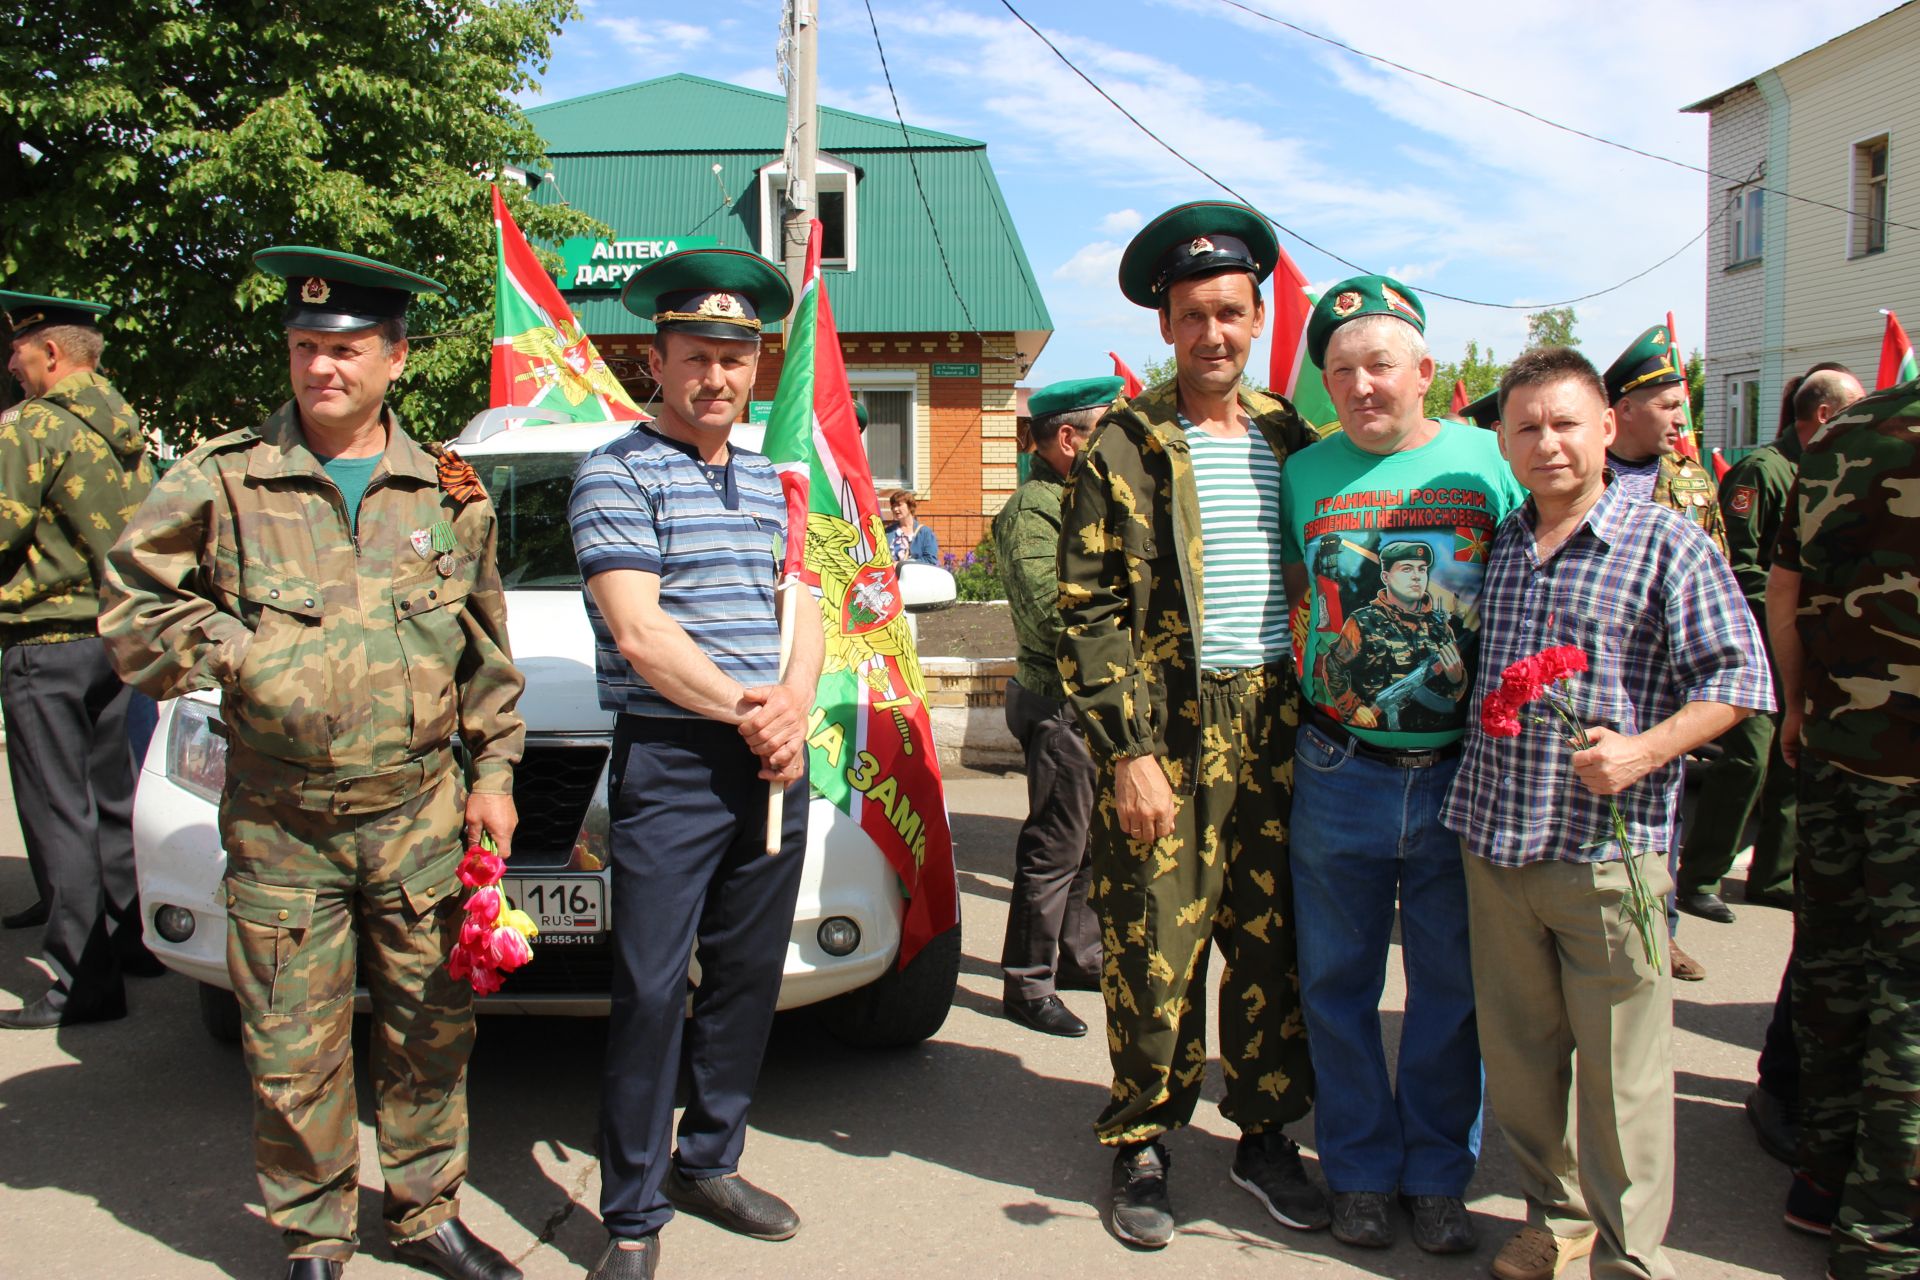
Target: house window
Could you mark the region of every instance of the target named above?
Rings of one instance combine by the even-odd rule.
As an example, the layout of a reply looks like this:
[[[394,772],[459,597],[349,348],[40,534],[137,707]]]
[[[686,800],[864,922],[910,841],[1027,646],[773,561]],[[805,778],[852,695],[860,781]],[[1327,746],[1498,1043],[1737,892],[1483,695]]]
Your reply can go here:
[[[1853,157],[1852,220],[1849,250],[1850,256],[1858,257],[1885,251],[1888,205],[1888,137],[1882,137],[1855,144]]]
[[[853,271],[857,262],[857,172],[851,165],[823,154],[817,157],[815,185],[815,214],[822,223],[822,267]],[[777,262],[782,260],[781,225],[787,211],[785,198],[789,180],[783,159],[759,170],[761,237],[762,253]]]
[[[1727,378],[1726,384],[1727,426],[1727,446],[1731,448],[1750,448],[1760,443],[1759,436],[1760,388],[1757,375],[1740,375]]]
[[[914,489],[916,418],[915,391],[910,376],[905,380],[849,374],[850,382],[856,399],[865,405],[870,420],[864,441],[876,488],[882,492],[894,488]]]
[[[1756,186],[1735,189],[1731,196],[1731,221],[1727,265],[1733,266],[1761,259],[1763,252],[1763,190]]]

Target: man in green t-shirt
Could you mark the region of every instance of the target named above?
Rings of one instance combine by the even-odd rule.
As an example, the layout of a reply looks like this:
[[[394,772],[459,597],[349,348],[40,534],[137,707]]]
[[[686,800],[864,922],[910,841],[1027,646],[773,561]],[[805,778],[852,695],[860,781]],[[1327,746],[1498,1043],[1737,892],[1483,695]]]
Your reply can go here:
[[[1424,310],[1414,291],[1388,277],[1363,275],[1326,290],[1309,323],[1308,342],[1340,417],[1341,431],[1286,461],[1282,476],[1282,556],[1307,711],[1298,742],[1292,834],[1301,993],[1319,1093],[1316,1108],[1321,1164],[1333,1195],[1332,1234],[1351,1246],[1383,1248],[1393,1240],[1392,1200],[1396,1192],[1411,1211],[1415,1244],[1437,1254],[1471,1250],[1476,1237],[1462,1198],[1477,1161],[1482,1094],[1459,842],[1437,819],[1457,765],[1479,629],[1477,602],[1489,546],[1497,526],[1524,497],[1490,432],[1425,417],[1422,401],[1435,367],[1423,340]],[[1378,1012],[1397,901],[1400,909],[1408,992],[1397,1087],[1388,1074]]]

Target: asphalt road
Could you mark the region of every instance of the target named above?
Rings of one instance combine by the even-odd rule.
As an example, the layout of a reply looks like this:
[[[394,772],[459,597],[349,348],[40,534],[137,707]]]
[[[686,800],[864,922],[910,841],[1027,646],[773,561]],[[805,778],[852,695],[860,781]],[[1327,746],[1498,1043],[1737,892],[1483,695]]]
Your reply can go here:
[[[793,1201],[806,1225],[791,1242],[753,1243],[684,1217],[665,1229],[663,1277],[1129,1276],[1480,1277],[1519,1210],[1512,1163],[1491,1119],[1479,1173],[1468,1195],[1483,1238],[1474,1256],[1431,1259],[1404,1238],[1390,1250],[1367,1254],[1279,1227],[1227,1178],[1235,1132],[1206,1101],[1193,1126],[1170,1139],[1179,1236],[1164,1254],[1134,1254],[1112,1240],[1099,1221],[1111,1161],[1089,1134],[1108,1081],[1101,1038],[1067,1041],[1024,1031],[1000,1017],[997,964],[1023,787],[1020,778],[968,778],[951,781],[964,916],[964,967],[954,1009],[937,1039],[910,1051],[880,1054],[842,1049],[800,1013],[782,1018],[764,1070],[742,1172]],[[127,1021],[51,1032],[0,1032],[0,1277],[280,1277],[280,1243],[262,1219],[249,1153],[249,1101],[239,1054],[201,1032],[192,983],[176,975],[135,984]],[[1668,1244],[1687,1278],[1823,1275],[1821,1246],[1782,1229],[1778,1213],[1788,1177],[1754,1145],[1741,1109],[1788,945],[1791,923],[1784,912],[1750,907],[1732,927],[1686,920],[1682,940],[1711,970],[1708,982],[1682,986],[1676,1007],[1679,1191]],[[462,1216],[538,1279],[581,1275],[602,1248],[594,1138],[604,1034],[597,1020],[484,1018],[470,1077],[474,1156]],[[377,1158],[363,1105],[361,1234],[367,1245],[347,1276],[420,1274],[390,1261],[381,1231]],[[31,934],[0,933],[0,1008],[33,998],[45,986]],[[0,805],[0,909],[18,909],[32,893],[10,801]],[[1403,998],[1395,951],[1383,1016],[1392,1040]],[[1068,1004],[1098,1027],[1098,995],[1070,992]],[[1221,1095],[1216,1066],[1206,1097]],[[1295,1133],[1311,1149],[1311,1123]]]

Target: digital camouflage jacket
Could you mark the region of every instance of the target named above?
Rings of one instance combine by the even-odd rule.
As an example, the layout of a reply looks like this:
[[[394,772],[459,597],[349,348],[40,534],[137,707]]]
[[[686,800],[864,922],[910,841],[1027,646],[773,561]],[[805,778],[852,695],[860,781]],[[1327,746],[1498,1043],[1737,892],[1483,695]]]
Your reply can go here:
[[[106,552],[153,485],[155,472],[136,413],[107,381],[91,370],[68,375],[46,393],[0,413],[0,645],[93,637]]]
[[[1198,698],[1203,595],[1201,522],[1187,436],[1179,424],[1176,383],[1169,381],[1107,411],[1064,489],[1058,568],[1059,600],[1064,628],[1057,652],[1059,670],[1097,762],[1150,754],[1159,755],[1175,792],[1192,793],[1202,738]],[[1280,461],[1318,438],[1287,402],[1242,388],[1241,403]]]
[[[1016,681],[1025,689],[1040,696],[1063,700],[1065,695],[1056,659],[1058,640],[1064,628],[1059,610],[1057,569],[1064,479],[1037,453],[1032,456],[1030,475],[995,516],[993,531],[999,571],[1006,590],[1018,647]]]
[[[1920,384],[1911,382],[1862,399],[1831,421],[1805,449],[1775,553],[1775,565],[1801,575],[1797,627],[1803,650],[1804,746],[1849,773],[1897,785],[1920,785],[1920,559]]]
[[[290,802],[342,812],[373,812],[405,801],[439,780],[456,730],[471,753],[474,791],[508,793],[525,734],[515,706],[525,680],[511,662],[492,505],[463,463],[467,484],[443,482],[435,457],[406,434],[389,410],[389,442],[349,529],[343,496],[306,444],[291,401],[256,428],[233,431],[202,444],[170,468],[112,550],[100,629],[122,678],[158,699],[218,687],[229,741],[252,769],[281,767]]]

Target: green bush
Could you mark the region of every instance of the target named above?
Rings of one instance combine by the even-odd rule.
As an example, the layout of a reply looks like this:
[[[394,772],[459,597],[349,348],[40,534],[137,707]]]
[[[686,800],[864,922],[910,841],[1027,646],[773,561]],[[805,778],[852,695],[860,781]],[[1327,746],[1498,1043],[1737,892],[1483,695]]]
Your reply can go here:
[[[1006,598],[996,561],[996,549],[989,535],[982,538],[976,547],[960,558],[949,552],[943,556],[944,566],[955,576],[957,599],[964,602],[1000,601]]]

